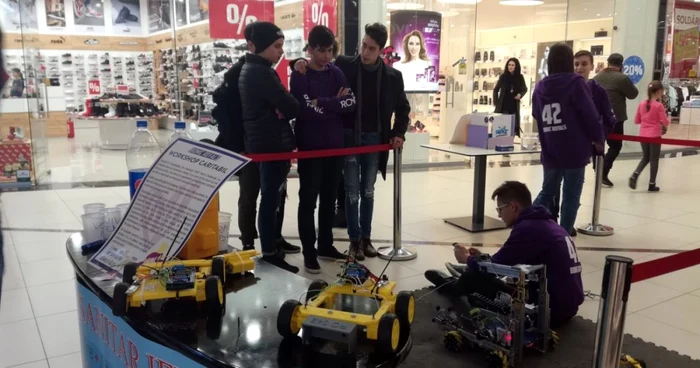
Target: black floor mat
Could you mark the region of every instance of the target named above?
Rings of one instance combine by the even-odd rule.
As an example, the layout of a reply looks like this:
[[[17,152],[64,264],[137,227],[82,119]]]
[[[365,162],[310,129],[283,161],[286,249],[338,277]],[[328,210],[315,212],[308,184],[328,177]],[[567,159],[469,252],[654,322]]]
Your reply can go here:
[[[413,347],[403,366],[408,367],[429,367],[452,368],[486,367],[485,355],[475,352],[453,353],[445,349],[442,343],[444,332],[430,320],[436,315],[436,306],[451,307],[449,300],[435,292],[417,301],[414,322],[412,326]],[[545,367],[550,368],[587,368],[591,367],[593,345],[596,326],[593,322],[577,317],[559,331],[560,341],[555,351],[545,354],[530,351],[526,351],[524,360],[517,368]],[[624,338],[623,352],[635,358],[644,360],[649,368],[658,367],[671,367],[675,368],[700,367],[699,361],[644,341],[627,334]],[[423,289],[415,292],[416,300],[433,289]]]

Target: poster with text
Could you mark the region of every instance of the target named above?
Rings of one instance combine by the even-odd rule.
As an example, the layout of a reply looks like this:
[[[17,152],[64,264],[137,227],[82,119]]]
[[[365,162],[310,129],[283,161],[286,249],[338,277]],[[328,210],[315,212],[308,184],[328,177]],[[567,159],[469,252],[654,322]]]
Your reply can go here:
[[[104,0],[73,0],[73,12],[74,16],[75,30],[80,32],[97,33],[105,33],[104,4]]]
[[[45,14],[47,27],[52,28],[65,28],[66,26],[65,4],[65,0],[44,0],[45,8]],[[78,2],[81,0],[76,0],[74,1]]]
[[[439,60],[440,56],[441,14],[437,12],[421,11],[397,11],[391,13],[390,43],[386,46],[391,46],[401,59],[393,63],[393,67],[402,72],[406,92],[429,92],[438,90]]]
[[[170,0],[147,0],[148,8],[148,29],[150,33],[166,30],[171,28],[171,17]]]
[[[142,35],[141,14],[139,0],[111,0],[112,12],[111,12],[113,32],[117,34],[125,34]]]
[[[698,46],[700,41],[698,29],[700,25],[700,5],[677,1],[675,3],[674,12],[671,59],[670,74],[670,78],[698,78]]]
[[[20,32],[23,30],[38,31],[37,11],[36,6],[36,0],[0,0],[0,9],[3,31],[8,32]]]
[[[189,0],[189,22],[192,23],[209,20],[209,0]]]

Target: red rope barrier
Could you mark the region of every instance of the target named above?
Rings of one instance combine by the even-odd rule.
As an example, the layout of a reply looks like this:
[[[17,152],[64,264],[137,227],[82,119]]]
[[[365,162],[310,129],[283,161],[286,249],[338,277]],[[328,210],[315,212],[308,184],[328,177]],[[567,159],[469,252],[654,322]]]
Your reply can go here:
[[[382,144],[376,145],[325,150],[303,151],[279,153],[249,154],[245,155],[253,160],[253,162],[278,161],[297,159],[329,157],[344,156],[371,153],[388,151],[392,149],[390,144]]]
[[[665,138],[654,138],[635,136],[615,134],[611,134],[608,136],[608,140],[632,141],[646,143],[663,144],[683,146],[694,147],[700,147],[700,141],[694,140],[673,139]]]
[[[646,262],[634,265],[632,271],[632,277],[631,282],[633,283],[642,281],[676,271],[691,267],[700,264],[700,248],[694,250],[688,251],[659,259]]]

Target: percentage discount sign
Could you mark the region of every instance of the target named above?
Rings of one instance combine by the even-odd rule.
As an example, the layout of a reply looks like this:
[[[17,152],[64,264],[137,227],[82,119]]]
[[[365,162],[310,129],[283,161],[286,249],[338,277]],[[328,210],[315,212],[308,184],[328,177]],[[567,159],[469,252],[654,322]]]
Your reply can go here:
[[[337,0],[305,0],[304,5],[304,33],[308,34],[312,28],[318,25],[322,25],[328,27],[335,33],[337,32]]]
[[[258,21],[263,21],[274,22],[274,1],[262,0],[217,0],[215,1],[210,1],[210,16],[209,29],[211,38],[220,39],[244,39],[244,31],[246,26],[251,23]]]
[[[96,95],[101,94],[101,88],[100,81],[98,80],[90,80],[88,83],[88,93],[92,95]]]

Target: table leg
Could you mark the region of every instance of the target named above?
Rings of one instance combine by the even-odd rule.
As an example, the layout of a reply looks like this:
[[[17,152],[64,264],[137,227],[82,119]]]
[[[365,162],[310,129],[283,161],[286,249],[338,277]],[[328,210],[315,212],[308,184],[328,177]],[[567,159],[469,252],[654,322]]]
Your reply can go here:
[[[471,232],[479,232],[504,229],[506,225],[500,220],[485,216],[486,184],[487,156],[476,156],[474,159],[474,177],[473,200],[472,216],[455,218],[448,218],[443,220],[450,224],[461,228]]]

